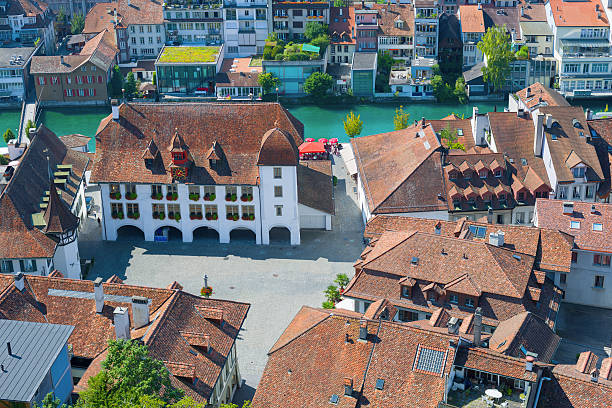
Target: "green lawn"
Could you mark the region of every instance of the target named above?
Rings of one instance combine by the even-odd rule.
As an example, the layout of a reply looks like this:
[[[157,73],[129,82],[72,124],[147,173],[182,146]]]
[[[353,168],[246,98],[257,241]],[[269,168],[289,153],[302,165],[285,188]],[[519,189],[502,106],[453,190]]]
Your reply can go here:
[[[257,55],[252,57],[250,62],[249,65],[249,66],[254,67],[258,67],[262,66],[263,55]]]
[[[165,47],[159,58],[159,62],[164,63],[196,63],[200,62],[207,63],[215,61],[220,50],[220,47],[210,46],[174,46],[170,47]]]

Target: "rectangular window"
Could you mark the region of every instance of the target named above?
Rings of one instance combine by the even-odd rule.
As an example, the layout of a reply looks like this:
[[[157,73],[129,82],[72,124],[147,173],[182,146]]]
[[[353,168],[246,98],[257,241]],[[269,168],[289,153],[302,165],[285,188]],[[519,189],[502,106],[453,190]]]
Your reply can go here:
[[[205,205],[204,209],[207,220],[216,220],[218,215],[217,205]]]
[[[178,194],[178,186],[175,184],[171,184],[167,186],[167,195]]]
[[[578,253],[576,252],[572,252],[571,258],[571,262],[573,263],[577,263],[578,255]]]
[[[128,194],[136,194],[136,184],[130,183],[125,183],[124,186],[127,198]]]
[[[563,273],[560,273],[560,284],[566,284],[566,280],[567,274]]]
[[[154,184],[152,185],[151,186],[151,190],[152,198],[159,199],[163,198],[162,197],[162,186],[160,185]]]
[[[190,218],[193,219],[202,219],[202,205],[200,204],[190,204],[189,207]]]
[[[276,179],[281,179],[282,177],[282,168],[278,167],[274,167],[273,170],[273,177]]]
[[[20,260],[20,267],[22,272],[33,272],[37,271],[37,267],[36,260],[32,259],[26,259],[24,260]]]
[[[241,197],[242,201],[252,201],[253,197],[253,187],[249,186],[241,186]]]
[[[110,184],[110,193],[113,194],[120,193],[120,188],[119,184]]]
[[[596,276],[595,275],[594,287],[599,288],[603,288],[604,286],[604,276],[598,276],[600,275]]]
[[[409,311],[400,309],[399,312],[398,319],[403,322],[407,322],[419,320],[419,317],[417,312]]]
[[[139,205],[136,203],[127,203],[126,208],[127,206],[127,217],[129,218],[138,219],[139,217]]]
[[[243,220],[253,220],[255,217],[255,207],[251,205],[243,205],[241,209],[242,211],[242,216]]]
[[[580,229],[580,222],[578,221],[571,221],[570,224],[570,228],[573,229]]]
[[[467,297],[465,300],[465,306],[472,307],[474,307],[474,299],[470,297]]]
[[[609,255],[602,255],[602,265],[604,266],[608,266],[609,268],[611,260],[611,256]]]
[[[276,205],[275,208],[275,212],[276,216],[282,216],[283,214],[283,206],[281,205]]]
[[[12,273],[14,272],[12,260],[2,260],[0,264],[0,272],[3,273]]]
[[[204,194],[205,200],[207,196],[209,200],[213,200],[213,197],[210,196],[215,195],[215,186],[204,186]]]
[[[198,197],[200,193],[200,189],[199,186],[195,186],[192,185],[188,187],[189,198],[196,198],[193,196],[198,195]]]
[[[239,206],[235,205],[226,205],[226,214],[229,220],[229,218],[232,218],[239,217]]]
[[[458,304],[459,301],[458,296],[457,294],[453,294],[451,293],[449,297],[450,303]]]
[[[274,197],[282,197],[283,195],[283,193],[282,186],[274,186]]]
[[[226,201],[235,201],[237,197],[237,187],[235,186],[226,186],[225,189],[226,197]]]
[[[164,214],[164,218],[165,216],[164,205],[162,204],[152,204],[152,215],[154,219],[160,218],[160,214]]]
[[[122,219],[123,217],[123,204],[121,203],[111,203],[111,214],[112,218],[117,218]]]
[[[177,215],[180,220],[180,205],[178,204],[167,204],[167,211],[168,219],[177,219]]]

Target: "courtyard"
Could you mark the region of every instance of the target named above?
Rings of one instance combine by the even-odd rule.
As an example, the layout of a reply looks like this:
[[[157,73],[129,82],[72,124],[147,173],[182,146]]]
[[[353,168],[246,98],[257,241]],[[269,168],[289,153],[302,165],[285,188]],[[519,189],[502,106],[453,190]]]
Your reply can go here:
[[[146,242],[139,236],[122,235],[117,242],[100,241],[100,227],[92,217],[78,236],[81,258],[95,260],[93,269],[86,278],[93,279],[99,276],[106,279],[114,274],[123,279],[126,284],[165,287],[175,281],[179,282],[187,292],[198,294],[203,284],[203,277],[207,274],[209,285],[213,287],[213,297],[250,303],[251,307],[237,343],[239,364],[244,384],[233,399],[236,403],[252,398],[267,361],[267,352],[303,305],[319,307],[324,300],[323,290],[332,283],[337,273],[345,273],[351,278],[354,272],[352,265],[363,249],[362,238],[363,228],[360,212],[355,202],[354,183],[348,179],[341,161],[332,167],[339,181],[334,190],[336,214],[333,218],[331,231],[301,230],[301,246],[290,246],[282,237],[269,246],[255,245],[249,237],[236,237],[231,244],[219,244],[216,238],[203,235],[194,239],[194,243],[183,243],[178,238],[165,243]],[[100,199],[94,194],[95,204]]]

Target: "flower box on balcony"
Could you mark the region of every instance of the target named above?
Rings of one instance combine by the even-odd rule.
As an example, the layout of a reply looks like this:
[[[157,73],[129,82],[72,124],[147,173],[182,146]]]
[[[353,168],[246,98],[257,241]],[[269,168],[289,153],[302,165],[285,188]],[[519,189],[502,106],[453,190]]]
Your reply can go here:
[[[190,214],[190,219],[193,220],[202,220],[203,218],[202,214],[197,214],[194,213]]]
[[[165,218],[165,214],[162,212],[152,212],[154,213],[152,215],[153,219],[158,219],[163,220]]]
[[[227,217],[228,220],[234,221],[238,221],[240,217],[239,216],[238,214],[228,214]]]
[[[151,198],[157,200],[161,200],[163,197],[162,193],[153,193],[151,196]]]
[[[200,199],[200,195],[197,193],[193,194],[189,194],[189,199],[193,201],[198,201]]]
[[[127,192],[125,196],[126,199],[129,200],[135,200],[137,198],[137,194],[135,193]]]
[[[116,213],[118,212],[112,212],[111,216],[113,219],[117,219],[118,214]]]
[[[205,194],[204,199],[206,201],[214,201],[216,198],[216,194],[212,193],[213,194]]]
[[[216,213],[207,213],[206,215],[206,219],[209,220],[217,220],[218,218],[218,214]]]
[[[226,198],[225,196],[226,201],[230,201],[235,202],[237,199],[237,195],[235,194],[226,194]]]
[[[111,192],[110,194],[110,198],[116,200],[122,199],[121,198],[121,193],[119,192]]]
[[[127,217],[133,219],[136,219],[134,220],[139,219],[139,213],[137,212],[133,212],[135,213],[129,213],[128,212]]]
[[[178,198],[178,194],[176,193],[170,193],[166,195],[166,199],[170,201],[176,201]]]
[[[241,197],[241,201],[245,202],[249,202],[253,200],[252,194],[243,194]]]
[[[174,218],[177,222],[181,220],[181,216],[180,213],[175,213],[173,218]]]
[[[250,214],[249,216],[249,220],[254,220],[255,218],[254,214]]]
[[[120,212],[117,213],[117,217],[115,218],[122,219],[124,218],[124,213],[120,211]]]

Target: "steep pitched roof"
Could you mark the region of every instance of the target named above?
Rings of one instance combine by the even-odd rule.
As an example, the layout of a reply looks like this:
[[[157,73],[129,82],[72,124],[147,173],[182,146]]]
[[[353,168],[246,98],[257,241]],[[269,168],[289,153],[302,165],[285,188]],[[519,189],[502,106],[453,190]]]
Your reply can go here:
[[[461,29],[463,33],[485,33],[484,15],[481,7],[476,5],[460,5],[459,8],[460,19]]]
[[[44,214],[45,225],[42,231],[43,233],[60,234],[75,230],[78,226],[79,222],[79,218],[73,214],[59,196],[54,183],[50,183],[50,191],[48,204]]]
[[[364,187],[367,204],[372,213],[385,213],[415,211],[433,211],[446,209],[446,203],[438,198],[438,194],[443,192],[440,151],[441,145],[431,125],[417,124],[406,129],[380,134],[351,139],[360,179]]]
[[[294,147],[302,142],[303,125],[279,104],[271,103],[205,103],[183,103],[161,104],[131,103],[120,105],[120,121],[111,121],[110,116],[101,122],[96,138],[96,157],[91,179],[97,182],[122,182],[169,183],[172,177],[167,168],[171,160],[170,151],[164,147],[170,146],[173,137],[178,131],[194,162],[186,182],[198,184],[256,184],[258,180],[258,161],[270,165],[277,162],[280,166],[298,160]],[[160,149],[160,161],[148,169],[141,157],[151,139]],[[223,159],[212,167],[207,157],[214,141],[223,148]],[[283,131],[272,132],[265,137],[267,132],[279,126]],[[130,173],[123,170],[125,165],[130,165]]]
[[[516,94],[526,106],[529,109],[535,109],[546,106],[570,106],[566,99],[560,94],[556,90],[546,87],[539,82],[537,82],[527,87],[516,92]],[[531,6],[542,6],[539,4],[535,4]]]
[[[297,167],[298,189],[298,203],[329,214],[335,214],[335,204],[333,192],[332,175],[332,168],[331,161],[325,160],[302,160]]]

